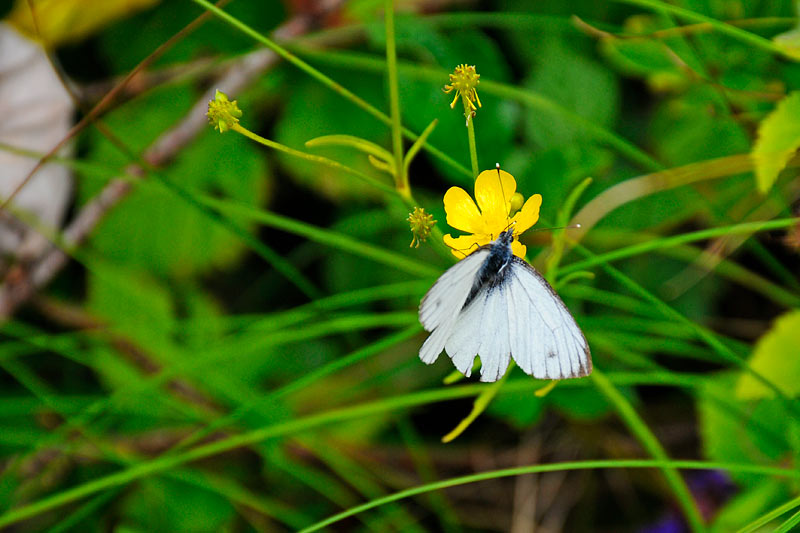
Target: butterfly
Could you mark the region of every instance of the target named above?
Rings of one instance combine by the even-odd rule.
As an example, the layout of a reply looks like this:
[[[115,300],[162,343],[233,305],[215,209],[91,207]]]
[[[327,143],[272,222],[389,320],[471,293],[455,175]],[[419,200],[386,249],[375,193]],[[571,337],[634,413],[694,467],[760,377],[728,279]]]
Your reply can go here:
[[[592,370],[590,351],[585,337],[569,311],[552,287],[531,265],[513,254],[511,246],[514,237],[513,228],[502,231],[496,240],[477,249],[445,272],[434,284],[420,302],[419,319],[425,330],[431,333],[420,349],[419,356],[424,363],[433,364],[444,349],[460,373],[470,377],[475,356],[479,354],[481,361],[481,381],[494,382],[505,374],[512,358],[522,370],[538,379],[560,379],[587,376]]]

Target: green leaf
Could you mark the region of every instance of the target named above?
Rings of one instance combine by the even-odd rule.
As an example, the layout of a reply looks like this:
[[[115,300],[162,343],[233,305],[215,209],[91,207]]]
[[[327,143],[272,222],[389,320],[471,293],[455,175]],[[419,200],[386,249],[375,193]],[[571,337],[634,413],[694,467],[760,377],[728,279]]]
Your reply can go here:
[[[761,122],[758,132],[758,138],[752,152],[755,165],[756,184],[760,192],[765,193],[771,188],[780,173],[800,146],[800,91],[795,91],[782,100],[773,111]]]
[[[173,304],[169,292],[149,275],[134,269],[104,265],[95,265],[88,281],[88,299],[87,306],[93,314],[102,317],[109,322],[112,329],[134,341],[157,350],[167,349],[171,345],[170,332],[173,319]]]
[[[361,150],[371,145],[372,153],[381,159],[381,146],[388,146],[388,130],[385,126],[332,91],[321,89],[318,81],[309,79],[305,74],[290,73],[288,83],[292,88],[292,97],[288,99],[274,131],[275,140],[284,145],[304,151],[307,141],[314,147],[312,153],[332,159],[351,168],[372,176],[376,176],[375,169],[363,152],[353,149],[353,143],[348,144],[324,142],[325,138],[358,140]],[[339,170],[280,153],[275,157],[294,180],[317,194],[337,203],[374,198],[384,194],[371,186],[344,174]],[[332,74],[335,79],[346,79],[348,88],[371,102],[378,100],[384,96],[379,81],[364,76],[356,77],[336,72]]]
[[[735,531],[741,526],[750,522],[779,502],[786,498],[787,494],[786,484],[783,480],[765,479],[753,487],[738,494],[734,497],[718,512],[710,529],[711,533],[722,533]]]
[[[147,479],[126,497],[121,518],[123,525],[136,531],[224,531],[227,523],[235,514],[231,503],[211,492],[186,483],[169,479]]]
[[[784,51],[789,56],[796,59],[800,59],[800,24],[790,30],[780,34],[776,35],[772,38],[773,43]],[[795,9],[798,14],[800,14],[800,5],[795,1]]]
[[[659,105],[648,127],[648,136],[652,141],[658,159],[672,165],[679,165],[728,155],[739,154],[750,149],[750,141],[744,129],[729,113],[720,101],[718,93],[713,87],[695,85],[679,97],[665,100]]]
[[[541,417],[547,403],[546,399],[538,398],[534,395],[538,382],[531,381],[531,386],[529,390],[519,390],[505,391],[494,399],[488,407],[487,412],[508,422],[518,429],[528,428],[535,424]],[[523,379],[530,380],[527,376]]]
[[[153,52],[153,43],[163,43],[185,28],[201,12],[190,2],[160,2],[155,7],[106,28],[98,37],[100,44],[99,48],[104,64],[109,64],[114,73],[127,73],[143,59]],[[252,49],[252,39],[240,32],[231,31],[224,22],[211,18],[173,43],[157,61],[155,65],[166,65],[193,61],[210,52],[218,54],[240,54]],[[286,5],[276,0],[268,0],[257,2],[232,2],[225,10],[244,21],[258,21],[258,29],[273,28],[285,20]]]
[[[137,188],[109,213],[92,235],[92,244],[106,256],[119,263],[139,267],[164,275],[187,276],[230,264],[239,258],[245,247],[240,241],[231,237],[230,231],[213,222],[207,215],[163,188],[154,186]],[[162,170],[166,177],[182,186],[256,206],[266,200],[268,183],[264,162],[258,148],[238,135],[216,135],[210,128],[181,152],[174,162]],[[142,151],[191,107],[192,97],[184,87],[157,91],[120,108],[107,118],[108,127],[134,151]],[[94,159],[124,167],[129,162],[107,139],[95,137],[89,155]],[[81,195],[85,199],[95,195],[100,184],[95,180],[83,180]]]
[[[785,404],[779,399],[762,401],[755,409],[741,404],[731,397],[731,390],[735,384],[736,376],[732,374],[718,374],[704,384],[700,390],[697,406],[700,432],[705,457],[713,461],[750,463],[766,463],[782,457],[789,450],[784,436],[785,422],[790,416],[786,411]],[[749,474],[732,474],[733,479],[747,486],[753,486],[762,478]]]
[[[654,91],[676,91],[684,89],[690,81],[686,73],[679,68],[665,43],[657,39],[644,37],[627,39],[607,38],[601,40],[599,50],[603,55],[617,70],[626,75],[644,78]],[[638,14],[626,19],[623,28],[625,33],[646,35],[671,26],[662,18],[650,15]]]
[[[554,41],[545,47],[539,60],[539,64],[525,84],[530,89],[554,101],[599,126],[607,128],[613,125],[617,118],[619,105],[619,89],[615,76],[601,65],[589,57],[576,53],[567,46]],[[529,110],[526,124],[526,133],[539,146],[545,149],[560,147],[587,140],[590,136],[581,127],[554,114],[537,110]]]
[[[800,344],[800,311],[796,310],[785,314],[778,318],[771,329],[763,336],[759,340],[749,361],[751,368],[775,384],[789,397],[794,397],[800,394],[800,358],[797,351]],[[737,384],[736,397],[749,400],[774,397],[774,392],[750,374],[742,374]]]
[[[561,388],[557,387],[546,397],[551,405],[569,419],[583,421],[595,420],[613,411],[613,407],[608,401],[597,389],[592,387],[578,388]],[[619,392],[630,401],[635,401],[635,396],[629,388],[620,388]]]

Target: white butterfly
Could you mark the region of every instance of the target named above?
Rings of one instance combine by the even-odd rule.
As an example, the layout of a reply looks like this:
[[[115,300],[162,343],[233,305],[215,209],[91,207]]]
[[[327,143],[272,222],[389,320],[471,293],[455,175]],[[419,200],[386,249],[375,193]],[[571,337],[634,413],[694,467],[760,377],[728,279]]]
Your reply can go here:
[[[482,246],[445,272],[422,299],[419,310],[419,319],[426,331],[432,332],[420,349],[420,359],[427,364],[432,364],[444,349],[460,372],[470,377],[475,355],[481,355],[481,381],[494,382],[505,374],[511,358],[528,374],[540,379],[560,379],[587,376],[592,370],[590,352],[586,339],[567,308],[546,280],[532,266],[512,253],[513,228],[503,232],[491,244]]]

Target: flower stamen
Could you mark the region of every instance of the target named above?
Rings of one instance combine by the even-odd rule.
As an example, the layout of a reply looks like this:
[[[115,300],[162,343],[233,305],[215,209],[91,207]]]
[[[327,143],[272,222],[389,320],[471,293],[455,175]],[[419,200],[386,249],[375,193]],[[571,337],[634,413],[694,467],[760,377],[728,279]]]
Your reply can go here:
[[[432,215],[425,212],[424,208],[415,207],[413,212],[409,214],[408,220],[413,237],[411,242],[410,247],[418,248],[421,242],[425,242],[430,235],[432,229],[437,221],[433,219]]]
[[[476,71],[475,66],[470,66],[465,64],[461,64],[456,67],[453,74],[449,75],[450,84],[445,85],[443,89],[446,94],[455,91],[455,96],[449,107],[454,108],[457,100],[461,97],[465,108],[465,115],[468,119],[481,105],[476,88],[479,83],[480,76]],[[477,103],[477,108],[474,104]]]
[[[207,115],[210,124],[214,125],[214,128],[222,133],[226,132],[238,123],[239,119],[242,115],[242,111],[238,108],[237,101],[230,101],[225,93],[216,89],[215,98],[209,102]]]

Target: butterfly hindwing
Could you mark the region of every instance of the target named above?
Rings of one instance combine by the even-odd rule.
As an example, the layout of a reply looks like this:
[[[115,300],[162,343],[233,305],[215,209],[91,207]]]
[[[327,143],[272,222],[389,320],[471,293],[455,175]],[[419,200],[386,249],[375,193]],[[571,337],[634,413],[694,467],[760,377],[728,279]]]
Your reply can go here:
[[[481,381],[495,381],[504,374],[509,364],[510,348],[510,339],[505,328],[505,296],[497,291],[504,290],[499,286],[492,287],[485,285],[457,317],[453,330],[445,345],[445,350],[452,360],[457,369],[469,377],[477,354],[481,355]]]

